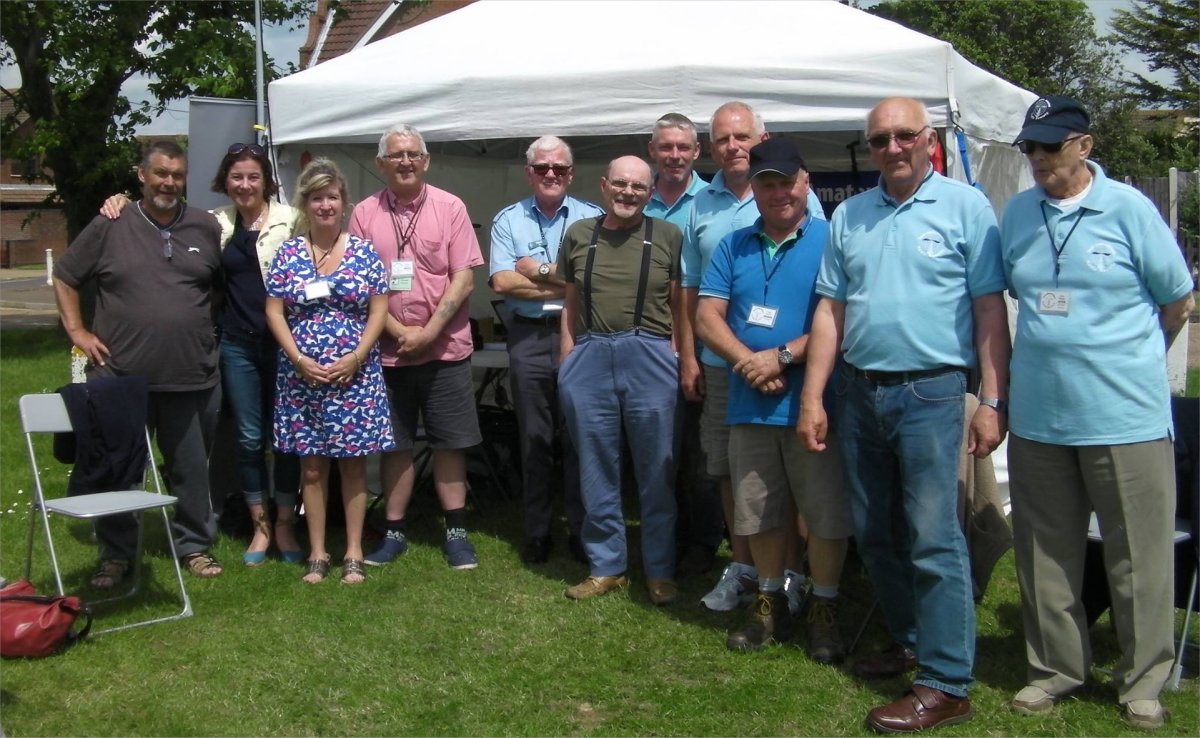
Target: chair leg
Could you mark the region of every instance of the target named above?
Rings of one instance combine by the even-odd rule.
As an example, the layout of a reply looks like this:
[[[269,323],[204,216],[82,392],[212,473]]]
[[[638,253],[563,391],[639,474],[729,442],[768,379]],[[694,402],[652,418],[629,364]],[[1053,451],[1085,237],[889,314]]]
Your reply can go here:
[[[51,529],[49,515],[43,507],[40,512],[43,523],[48,551],[57,592],[61,596],[65,596],[65,590],[63,584],[56,551],[53,542]],[[32,550],[32,539],[30,542],[30,554],[28,558],[31,566]]]
[[[1192,609],[1196,601],[1198,580],[1200,576],[1200,564],[1193,573],[1187,600],[1183,628],[1174,662],[1167,685],[1168,691],[1179,691],[1182,675],[1182,661],[1186,652]]]

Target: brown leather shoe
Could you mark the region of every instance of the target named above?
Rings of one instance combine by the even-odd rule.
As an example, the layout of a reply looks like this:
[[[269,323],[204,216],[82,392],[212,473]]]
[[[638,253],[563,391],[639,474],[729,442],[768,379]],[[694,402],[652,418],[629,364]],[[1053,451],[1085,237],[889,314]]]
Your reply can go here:
[[[859,659],[853,665],[852,672],[856,677],[866,680],[886,679],[901,675],[916,668],[917,664],[915,653],[910,649],[902,647],[898,644],[894,644],[890,647],[879,653]]]
[[[794,628],[786,597],[781,591],[758,593],[748,607],[746,620],[741,629],[728,633],[726,647],[736,651],[753,651],[772,644],[786,642],[792,638]]]
[[[664,606],[672,604],[677,600],[679,592],[677,584],[674,580],[666,578],[659,579],[650,579],[646,582],[650,601],[657,606]]]
[[[872,709],[867,716],[867,724],[876,731],[892,733],[921,731],[966,722],[974,716],[968,697],[956,698],[942,691],[915,683],[904,696],[890,704]]]
[[[590,576],[580,583],[569,588],[564,593],[567,598],[575,600],[582,600],[612,592],[628,586],[628,579],[622,575],[617,576]]]

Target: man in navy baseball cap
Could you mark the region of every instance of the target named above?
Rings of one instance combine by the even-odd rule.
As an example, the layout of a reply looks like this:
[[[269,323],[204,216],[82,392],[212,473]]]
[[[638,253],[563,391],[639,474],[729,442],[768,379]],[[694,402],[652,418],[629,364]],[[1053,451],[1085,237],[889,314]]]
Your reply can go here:
[[[1090,133],[1090,117],[1081,103],[1070,97],[1058,95],[1052,95],[1040,98],[1033,103],[1026,114],[1023,126],[1013,145],[1019,146],[1024,142],[1029,141],[1046,144],[1059,144],[1072,133]]]

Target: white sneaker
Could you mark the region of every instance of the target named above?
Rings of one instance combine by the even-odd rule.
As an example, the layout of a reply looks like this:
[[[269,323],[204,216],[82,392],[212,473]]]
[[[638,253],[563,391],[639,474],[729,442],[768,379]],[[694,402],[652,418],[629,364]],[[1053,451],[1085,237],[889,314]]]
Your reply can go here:
[[[790,612],[793,617],[798,617],[802,611],[810,591],[808,581],[799,573],[792,570],[785,570],[785,579],[783,590],[787,598]]]
[[[1131,700],[1125,704],[1125,718],[1128,723],[1137,728],[1146,729],[1156,729],[1163,726],[1167,719],[1167,712],[1158,700],[1146,700]]]
[[[733,562],[726,567],[715,587],[701,599],[701,605],[710,610],[721,612],[733,611],[742,603],[748,602],[757,591],[757,573],[753,566]]]

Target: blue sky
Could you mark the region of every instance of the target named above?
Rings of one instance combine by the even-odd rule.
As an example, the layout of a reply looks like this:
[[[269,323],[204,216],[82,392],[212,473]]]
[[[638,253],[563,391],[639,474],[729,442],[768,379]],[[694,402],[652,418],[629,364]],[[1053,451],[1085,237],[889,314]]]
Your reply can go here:
[[[286,66],[287,62],[298,63],[299,47],[307,36],[307,23],[301,23],[299,28],[293,30],[280,26],[267,26],[264,30],[264,45],[268,54],[275,58],[279,66]],[[157,134],[187,133],[187,101],[173,101],[165,114],[140,132]],[[1098,35],[1108,35],[1111,31],[1107,22],[1117,8],[1132,8],[1132,0],[1085,0],[1095,17]],[[1171,79],[1162,75],[1151,75],[1141,59],[1133,55],[1125,55],[1121,61],[1128,70],[1146,75],[1170,83]],[[133,79],[126,84],[124,91],[131,100],[137,101],[148,97],[145,79]],[[13,67],[0,68],[0,85],[11,87],[19,84],[19,75]]]

